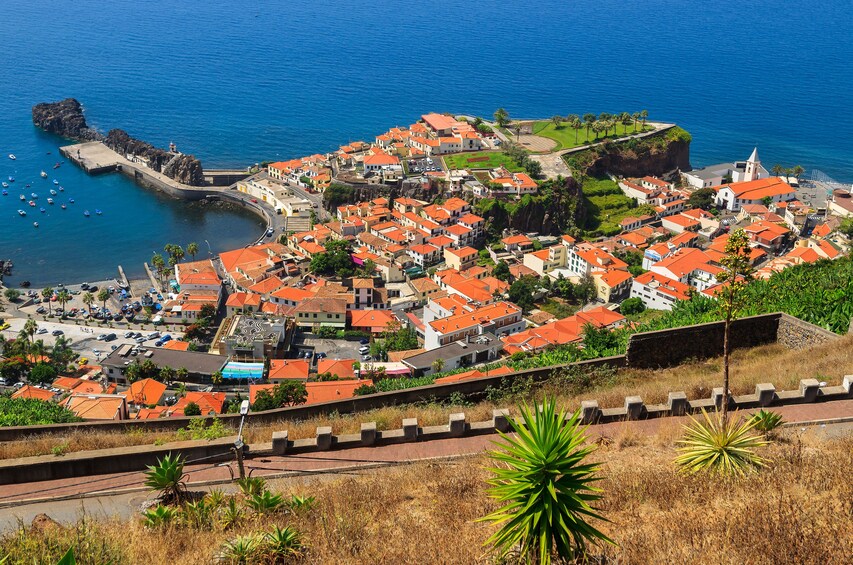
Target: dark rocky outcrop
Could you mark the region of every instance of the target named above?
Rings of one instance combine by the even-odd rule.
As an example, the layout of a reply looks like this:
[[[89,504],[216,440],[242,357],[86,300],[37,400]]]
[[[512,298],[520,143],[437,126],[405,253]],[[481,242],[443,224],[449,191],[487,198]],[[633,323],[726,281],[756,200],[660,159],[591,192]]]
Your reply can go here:
[[[88,127],[80,102],[73,98],[68,98],[62,101],[36,104],[32,109],[32,117],[34,124],[47,132],[78,141],[93,141],[100,140],[104,137],[95,130]]]
[[[134,138],[125,131],[120,129],[114,129],[109,131],[104,141],[106,145],[115,151],[123,155],[134,155],[144,161],[148,167],[177,181],[192,186],[205,186],[201,162],[192,155],[174,154],[143,141]]]
[[[535,232],[544,235],[561,235],[567,233],[574,233],[579,227],[585,215],[583,192],[578,182],[573,178],[559,178],[546,181],[540,185],[539,195],[522,197],[520,201],[486,199],[479,201],[475,207],[475,212],[486,219],[486,227],[492,239],[500,238],[504,230],[509,229],[524,233]]]
[[[606,142],[588,150],[566,155],[566,161],[572,170],[596,177],[612,174],[627,177],[640,177],[648,175],[663,176],[675,170],[690,170],[689,149],[691,138],[688,132],[676,127],[659,134],[618,143]]]

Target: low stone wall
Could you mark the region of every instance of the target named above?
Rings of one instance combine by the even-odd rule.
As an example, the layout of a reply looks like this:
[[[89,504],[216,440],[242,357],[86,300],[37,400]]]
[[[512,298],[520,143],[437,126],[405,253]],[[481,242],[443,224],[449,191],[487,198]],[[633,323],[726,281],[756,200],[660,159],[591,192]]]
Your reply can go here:
[[[781,344],[791,349],[802,349],[811,347],[825,343],[840,338],[837,334],[813,324],[805,322],[795,317],[782,313],[779,320],[779,325],[777,335],[777,341]]]
[[[701,359],[723,355],[724,322],[712,322],[690,326],[636,334],[630,337],[626,354],[628,366],[634,368],[658,368],[678,365],[689,359]],[[731,349],[755,347],[776,342],[781,314],[775,313],[739,319],[733,322],[730,333]]]

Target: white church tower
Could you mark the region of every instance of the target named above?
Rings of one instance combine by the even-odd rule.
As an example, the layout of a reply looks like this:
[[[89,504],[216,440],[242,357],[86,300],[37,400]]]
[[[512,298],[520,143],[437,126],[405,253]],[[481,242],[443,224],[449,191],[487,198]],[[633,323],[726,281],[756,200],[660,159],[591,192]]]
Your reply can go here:
[[[762,168],[760,162],[757,152],[757,147],[755,147],[745,166],[744,181],[753,181],[762,178],[761,172]]]

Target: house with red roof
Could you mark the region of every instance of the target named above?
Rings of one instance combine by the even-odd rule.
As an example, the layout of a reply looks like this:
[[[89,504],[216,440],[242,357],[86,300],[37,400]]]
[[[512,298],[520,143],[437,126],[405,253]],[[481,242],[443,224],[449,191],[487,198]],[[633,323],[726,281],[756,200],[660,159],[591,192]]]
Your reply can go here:
[[[768,200],[773,203],[785,202],[796,199],[796,190],[779,177],[769,177],[741,182],[736,182],[720,186],[715,197],[715,204],[732,212],[738,212],[744,204],[764,204]]]
[[[349,325],[352,330],[367,332],[376,335],[380,334],[387,331],[388,325],[398,320],[390,310],[371,309],[367,310],[352,309],[347,311],[347,316]]]
[[[288,359],[269,359],[269,365],[268,380],[273,383],[286,380],[307,380],[309,375],[310,368],[310,364],[308,360]]]
[[[49,390],[40,388],[27,384],[25,384],[11,395],[12,400],[20,398],[27,399],[33,399],[45,401],[50,401],[54,399],[55,394]]]
[[[572,343],[582,343],[584,327],[588,325],[598,328],[614,329],[620,327],[626,323],[626,318],[618,313],[601,306],[584,312],[580,312],[572,316],[513,334],[502,338],[503,350],[510,355],[517,352],[533,352],[561,345]]]
[[[354,367],[355,359],[331,359],[326,358],[318,360],[317,373],[319,375],[327,373],[344,380],[355,378],[355,371]]]
[[[640,298],[647,309],[665,310],[671,310],[673,305],[679,300],[689,300],[690,286],[681,282],[649,271],[633,279],[630,294],[630,298]]]

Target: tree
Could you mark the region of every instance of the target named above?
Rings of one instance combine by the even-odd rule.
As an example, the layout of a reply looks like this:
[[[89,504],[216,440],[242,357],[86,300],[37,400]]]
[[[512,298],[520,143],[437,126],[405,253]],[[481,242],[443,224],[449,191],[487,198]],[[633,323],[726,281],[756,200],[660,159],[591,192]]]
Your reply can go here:
[[[16,289],[11,288],[7,288],[4,292],[4,297],[11,302],[17,301],[20,296],[20,291]]]
[[[853,238],[853,218],[847,218],[842,220],[839,226],[838,231],[844,235],[849,238]]]
[[[773,165],[771,169],[772,174],[777,177],[782,176],[782,175],[785,170],[781,165],[777,163],[777,164]]]
[[[510,301],[521,307],[524,312],[529,312],[532,308],[534,304],[534,294],[537,285],[536,278],[531,276],[523,276],[511,284],[508,294]]]
[[[640,113],[638,112],[634,112],[631,117],[633,122],[633,131],[636,132],[637,130],[637,125],[640,118]]]
[[[98,301],[102,302],[102,308],[105,309],[106,307],[106,302],[110,299],[110,295],[107,289],[103,288],[99,290],[97,297]]]
[[[188,402],[184,408],[184,416],[201,416],[201,410],[198,404],[194,402]]]
[[[562,117],[563,116],[555,115],[553,116],[552,116],[551,120],[554,125],[556,129],[561,129]]]
[[[585,274],[580,280],[576,286],[575,284],[574,291],[575,295],[583,305],[587,303],[596,295],[596,289],[594,280],[589,274]]]
[[[600,465],[586,460],[596,447],[586,444],[585,428],[581,428],[579,411],[570,416],[556,408],[556,400],[546,398],[540,407],[521,406],[520,418],[511,418],[509,422],[515,435],[500,433],[503,442],[487,454],[492,461],[489,496],[497,501],[500,508],[479,520],[501,526],[487,541],[499,550],[501,559],[517,548],[523,561],[550,565],[553,552],[564,562],[585,562],[587,543],[614,543],[588,520],[606,520],[590,505],[601,498],[601,489],[596,487]]]
[[[730,346],[729,341],[731,324],[746,305],[746,289],[752,278],[753,269],[750,263],[750,252],[749,239],[743,229],[739,229],[732,233],[726,243],[724,250],[724,256],[718,260],[723,270],[715,276],[721,286],[717,294],[718,307],[724,319],[723,364],[722,426],[726,426],[727,422],[729,398],[729,368]]]
[[[437,358],[432,364],[432,368],[434,373],[439,373],[443,370],[445,363],[444,359],[440,358]]]
[[[648,111],[644,109],[645,110],[641,110],[640,115],[642,119],[642,129],[645,130],[646,125],[646,121],[649,115]]]
[[[164,366],[160,368],[158,375],[160,382],[171,382],[175,375],[175,370],[168,366]]]
[[[791,173],[796,177],[798,183],[799,183],[801,175],[805,172],[805,169],[800,165],[796,165],[791,169]]]
[[[585,125],[586,129],[587,137],[588,142],[590,131],[592,127],[596,120],[595,114],[590,113],[586,113],[583,117],[583,121]]]
[[[769,209],[773,202],[773,198],[769,196],[766,196],[761,199],[762,204]]]
[[[712,188],[703,188],[693,192],[689,197],[688,202],[692,208],[698,208],[704,210],[708,210],[713,206],[716,195],[716,191]]]
[[[210,303],[206,303],[201,306],[199,313],[200,318],[211,321],[215,318],[217,313],[215,304]]]
[[[583,123],[576,115],[570,122],[571,127],[575,130],[575,144],[578,145],[579,130],[583,127]]]
[[[189,254],[193,260],[197,254],[199,250],[199,246],[196,242],[192,242],[187,245],[187,254]]]
[[[28,318],[23,327],[22,332],[30,341],[32,343],[33,338],[39,328],[35,320]]]
[[[646,308],[642,300],[638,297],[633,297],[627,299],[621,303],[620,308],[621,313],[626,316],[636,314],[643,312]]]
[[[494,116],[495,121],[499,127],[504,127],[508,124],[509,120],[509,114],[505,109],[501,107],[495,111]]]
[[[345,240],[328,241],[325,245],[325,252],[316,254],[312,257],[310,268],[312,272],[323,275],[344,277],[351,276],[353,272],[353,263],[351,255],[352,251],[351,243]]]
[[[542,166],[540,162],[532,159],[526,156],[523,163],[524,168],[531,177],[536,178],[540,177],[542,174]]]
[[[252,406],[252,411],[261,411],[302,404],[307,400],[307,390],[304,383],[297,381],[286,381],[276,385],[270,390],[261,390],[256,396],[255,402]]]
[[[57,338],[52,348],[51,348],[49,356],[52,364],[60,371],[64,370],[69,364],[76,357],[76,353],[70,348],[71,340],[63,335],[57,336]]]
[[[90,292],[85,292],[82,296],[82,302],[86,305],[89,312],[91,312],[91,307],[95,300],[95,296]]]
[[[323,193],[323,204],[326,209],[334,211],[338,206],[354,202],[355,198],[355,192],[352,186],[337,183],[331,183]]]
[[[57,378],[57,370],[48,363],[40,362],[34,365],[30,371],[28,379],[31,382],[37,384],[47,384],[51,383]]]
[[[41,292],[42,297],[46,301],[48,305],[49,315],[52,315],[52,304],[50,298],[52,298],[54,290],[49,286],[44,288]]]
[[[175,371],[174,378],[183,384],[186,380],[188,375],[188,370],[184,367],[180,367]]]
[[[71,300],[71,295],[67,290],[63,289],[57,294],[57,301],[62,309],[63,311],[62,317],[65,318],[65,307]]]
[[[503,260],[499,260],[495,266],[492,271],[492,276],[500,280],[504,281],[508,281],[511,276],[509,267],[507,263]]]
[[[211,380],[212,384],[217,385],[222,383],[223,381],[223,376],[221,372],[220,371],[216,371],[211,374]]]

